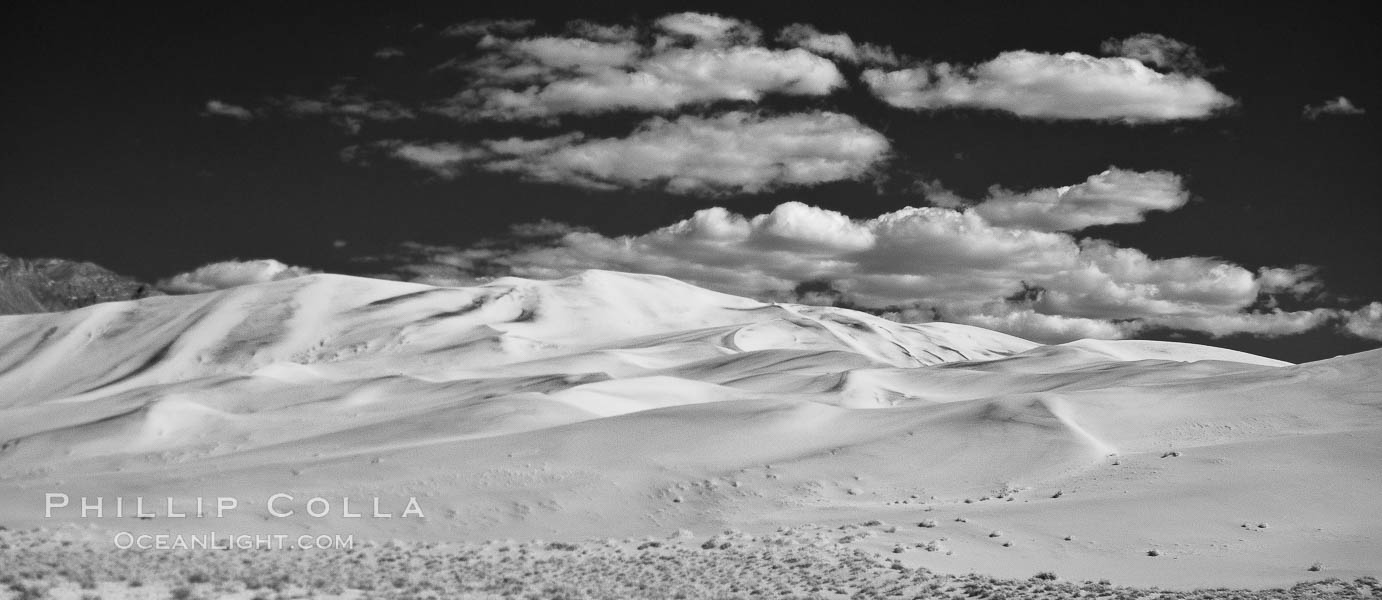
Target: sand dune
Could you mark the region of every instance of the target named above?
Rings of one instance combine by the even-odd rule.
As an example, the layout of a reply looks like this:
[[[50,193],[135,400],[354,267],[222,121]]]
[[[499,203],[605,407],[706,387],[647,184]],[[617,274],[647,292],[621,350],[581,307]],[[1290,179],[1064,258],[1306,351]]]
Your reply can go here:
[[[1146,341],[1083,341],[1049,347],[979,328],[940,323],[905,325],[844,309],[760,303],[657,277],[594,271],[551,283],[510,278],[463,290],[322,274],[206,294],[103,304],[63,313],[0,317],[0,524],[15,528],[75,523],[107,529],[178,531],[207,524],[163,518],[83,518],[71,511],[44,519],[43,496],[242,497],[243,509],[214,523],[220,529],[355,532],[381,538],[460,540],[644,536],[684,528],[709,534],[729,526],[753,531],[809,523],[833,526],[878,519],[899,529],[848,542],[879,551],[942,538],[944,551],[909,550],[897,557],[914,567],[1026,577],[1039,570],[1132,584],[1264,586],[1318,577],[1382,575],[1382,476],[1382,350],[1301,365],[1206,346]],[[398,507],[412,495],[426,511],[421,519],[267,518],[262,501],[278,491],[300,497],[373,498]]]

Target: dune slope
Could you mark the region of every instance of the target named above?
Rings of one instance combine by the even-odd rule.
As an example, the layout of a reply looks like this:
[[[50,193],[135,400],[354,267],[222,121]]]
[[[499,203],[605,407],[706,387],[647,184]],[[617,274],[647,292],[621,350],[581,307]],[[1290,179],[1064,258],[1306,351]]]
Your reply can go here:
[[[756,302],[658,277],[594,271],[554,282],[505,279],[470,289],[319,275],[199,295],[102,304],[68,312],[0,317],[0,521],[11,528],[77,523],[105,530],[351,532],[383,538],[462,540],[662,535],[683,527],[706,535],[727,527],[766,531],[810,522],[835,527],[875,520],[898,525],[845,541],[898,555],[914,567],[1026,577],[1039,570],[1132,584],[1264,586],[1318,577],[1382,575],[1382,475],[1382,350],[1297,366],[1206,346],[1140,341],[1087,341],[1048,347],[983,329],[943,323],[904,325],[849,310]],[[186,508],[198,497],[235,497],[240,507],[217,520],[121,515],[83,516],[72,507],[44,516],[45,493],[109,499],[145,496]],[[271,517],[265,502],[273,493],[291,494],[295,517]],[[303,499],[329,498],[328,515],[307,516]],[[346,516],[376,500],[392,518]],[[410,496],[425,514],[401,517]]]

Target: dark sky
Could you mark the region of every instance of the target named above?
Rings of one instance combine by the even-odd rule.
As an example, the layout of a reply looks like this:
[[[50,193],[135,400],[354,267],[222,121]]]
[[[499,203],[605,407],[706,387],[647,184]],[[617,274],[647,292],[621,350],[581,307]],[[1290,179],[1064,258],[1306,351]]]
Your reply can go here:
[[[1375,110],[1382,111],[1382,28],[1361,2],[1287,4],[1178,2],[1002,3],[572,3],[548,12],[514,2],[332,3],[205,4],[174,7],[28,1],[5,9],[4,151],[0,169],[0,254],[86,259],[149,281],[215,261],[271,257],[293,265],[340,272],[363,272],[357,257],[390,251],[405,242],[462,247],[502,235],[512,224],[549,219],[611,236],[643,234],[715,205],[752,216],[793,200],[863,219],[926,202],[909,182],[934,179],[965,198],[982,198],[991,184],[1017,191],[1074,184],[1112,165],[1135,171],[1167,171],[1181,176],[1192,200],[1179,210],[1149,214],[1145,223],[1098,226],[1075,233],[1140,250],[1153,258],[1213,256],[1249,269],[1313,264],[1326,294],[1283,301],[1282,307],[1352,310],[1382,298],[1382,257],[1375,235],[1382,223],[1382,139]],[[827,110],[850,114],[891,141],[891,155],[883,173],[871,179],[710,196],[674,194],[656,186],[604,191],[476,171],[445,180],[387,160],[358,165],[341,159],[341,149],[382,139],[475,140],[514,136],[543,137],[572,128],[613,136],[649,114],[572,117],[556,128],[532,122],[459,122],[432,114],[389,125],[368,123],[356,134],[325,119],[268,115],[245,121],[203,115],[208,99],[254,108],[289,95],[317,97],[339,82],[411,106],[455,92],[454,80],[427,74],[432,67],[470,51],[467,42],[437,35],[446,26],[479,18],[532,18],[541,32],[555,32],[570,19],[643,25],[683,9],[736,17],[772,33],[789,23],[808,23],[926,61],[977,64],[1011,50],[1099,55],[1101,41],[1154,32],[1193,45],[1210,71],[1203,76],[1238,105],[1206,118],[1134,125],[1103,121],[1026,119],[994,110],[909,111],[888,107],[857,82],[859,66],[839,65],[850,85],[826,97],[779,97],[747,108],[777,111]],[[1309,360],[1378,346],[1378,341],[1344,335],[1331,325],[1305,334],[1271,338],[1235,335],[1210,342],[1292,360]],[[1302,108],[1341,96],[1368,113],[1303,119]],[[1207,341],[1207,334],[1152,329],[1141,337]],[[398,47],[407,55],[383,62],[372,56],[381,47]],[[700,115],[744,106],[724,103],[687,109]]]

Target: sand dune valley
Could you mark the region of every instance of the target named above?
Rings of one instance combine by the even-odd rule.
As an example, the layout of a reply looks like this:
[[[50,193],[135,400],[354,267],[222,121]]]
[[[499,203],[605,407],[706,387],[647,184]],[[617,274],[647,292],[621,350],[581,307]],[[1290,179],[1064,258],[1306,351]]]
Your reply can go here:
[[[1167,342],[1086,340],[1047,346],[979,328],[945,323],[903,324],[840,308],[766,303],[705,290],[666,277],[590,271],[554,282],[504,278],[476,288],[451,288],[333,275],[316,275],[201,294],[105,303],[67,312],[0,317],[0,597],[533,597],[1377,597],[1382,556],[1382,349],[1297,365],[1219,348]],[[115,535],[210,533],[355,536],[354,550],[121,550]],[[234,508],[197,518],[198,498],[208,507],[228,497]],[[81,514],[83,499],[102,508]]]

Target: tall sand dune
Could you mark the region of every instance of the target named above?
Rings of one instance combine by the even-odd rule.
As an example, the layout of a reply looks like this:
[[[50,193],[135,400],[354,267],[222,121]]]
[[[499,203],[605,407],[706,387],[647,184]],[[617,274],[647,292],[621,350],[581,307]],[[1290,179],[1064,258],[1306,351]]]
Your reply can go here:
[[[1131,584],[1268,586],[1310,577],[1382,575],[1382,350],[1300,365],[1189,343],[1087,340],[1048,347],[988,330],[947,323],[903,324],[844,309],[767,303],[721,294],[662,277],[594,271],[556,282],[505,278],[474,288],[445,288],[322,274],[198,295],[100,304],[68,312],[0,317],[0,524],[13,529],[70,524],[107,530],[171,532],[205,530],[354,533],[383,539],[460,540],[645,536],[683,529],[710,534],[730,527],[754,531],[813,523],[834,527],[877,520],[898,529],[847,540],[868,549],[908,548],[898,559],[936,570],[1026,577],[1040,570]],[[44,516],[45,495],[172,499],[181,507],[200,497],[236,497],[241,508],[218,520],[81,516],[74,508]],[[272,518],[263,503],[275,493],[332,499],[333,509],[324,517]],[[351,518],[339,510],[342,497],[361,505],[376,498],[394,518]],[[424,516],[398,516],[411,496]]]

